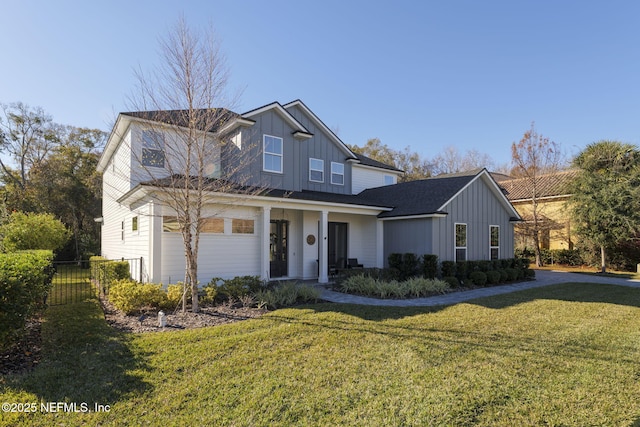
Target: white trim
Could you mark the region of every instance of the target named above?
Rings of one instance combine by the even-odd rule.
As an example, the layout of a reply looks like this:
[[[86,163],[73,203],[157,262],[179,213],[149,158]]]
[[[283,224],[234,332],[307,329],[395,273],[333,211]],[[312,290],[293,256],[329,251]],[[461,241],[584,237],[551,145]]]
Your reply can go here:
[[[229,122],[219,130],[219,133],[224,134],[232,131],[239,127],[250,127],[256,124],[254,120],[247,119],[240,117],[234,119]]]
[[[498,255],[496,259],[500,259],[500,226],[498,225],[494,225],[490,224],[489,227],[489,260],[494,260],[491,256],[491,252],[494,248],[498,250]],[[492,230],[494,227],[498,229],[498,245],[493,247],[492,242]]]
[[[383,221],[399,220],[410,219],[436,218],[442,218],[447,217],[448,213],[434,213],[430,214],[410,215],[391,217],[379,218]],[[385,209],[388,210],[388,211],[393,209]]]
[[[382,171],[389,174],[394,174],[398,176],[402,176],[406,173],[403,171],[399,171],[393,170],[386,168],[379,167],[361,164],[359,160],[355,159],[349,159],[346,161],[352,163],[352,166],[355,167],[374,170],[379,172]]]
[[[261,107],[255,109],[242,114],[242,118],[244,119],[258,115],[269,110],[274,109],[288,122],[290,126],[298,131],[308,134],[310,134],[310,132],[278,102],[274,102]]]
[[[454,231],[453,235],[454,239],[454,261],[458,261],[457,253],[458,249],[465,249],[465,257],[464,261],[468,261],[468,249],[469,245],[468,238],[469,235],[468,230],[468,223],[454,222]],[[457,225],[465,225],[465,246],[457,246]]]
[[[325,174],[324,167],[324,160],[322,159],[313,158],[309,158],[309,181],[312,182],[320,183],[324,183],[324,178]],[[321,172],[322,176],[322,180],[317,180],[312,178],[312,172]],[[313,168],[312,167],[312,161],[316,161],[321,162],[322,167],[321,169]]]
[[[284,141],[282,137],[272,136],[274,135],[263,134],[263,145],[262,149],[263,153],[263,172],[277,173],[281,174],[283,173],[284,163],[283,159],[284,155]],[[280,140],[281,146],[281,153],[277,153],[271,152],[267,153],[266,148],[266,138],[268,137]],[[266,154],[273,156],[280,156],[280,170],[267,169],[266,164]]]
[[[345,185],[345,167],[344,163],[335,162],[331,162],[331,184],[336,185]],[[334,182],[334,174],[338,176],[342,176],[342,183],[336,182]],[[342,168],[342,173],[338,173],[333,170],[334,165],[339,166]]]
[[[282,106],[285,110],[294,106],[299,106],[312,120],[315,124],[319,127],[338,145],[340,149],[348,155],[348,157],[356,158],[355,154],[351,151],[345,143],[341,141],[339,137],[324,124],[301,100],[297,99]]]
[[[306,132],[299,131],[295,131],[292,135],[297,139],[300,140],[309,139],[313,137],[313,134]]]

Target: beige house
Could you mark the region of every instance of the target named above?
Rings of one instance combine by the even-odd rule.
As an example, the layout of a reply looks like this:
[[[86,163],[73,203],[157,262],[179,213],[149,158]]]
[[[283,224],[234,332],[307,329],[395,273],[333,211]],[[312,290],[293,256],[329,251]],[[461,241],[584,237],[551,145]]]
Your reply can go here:
[[[533,241],[531,235],[531,226],[533,214],[533,206],[534,198],[537,203],[537,215],[541,223],[540,228],[540,241],[542,249],[573,249],[576,239],[572,229],[567,202],[570,196],[568,185],[577,173],[575,169],[539,176],[534,189],[530,179],[524,178],[500,180],[499,184],[504,190],[508,199],[523,219],[522,223],[515,225],[515,248],[533,247]]]

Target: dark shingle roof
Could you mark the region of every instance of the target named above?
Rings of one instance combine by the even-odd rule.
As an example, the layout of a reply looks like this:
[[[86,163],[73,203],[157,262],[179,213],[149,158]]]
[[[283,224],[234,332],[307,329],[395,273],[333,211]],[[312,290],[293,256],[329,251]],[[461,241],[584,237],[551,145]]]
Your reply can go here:
[[[457,193],[474,179],[479,173],[472,172],[467,174],[443,175],[431,178],[364,190],[357,196],[384,206],[395,206],[391,212],[384,212],[379,215],[380,218],[421,215],[441,213],[440,209]]]
[[[536,186],[537,198],[565,196],[569,195],[568,185],[577,175],[579,171],[573,170],[569,170],[550,174],[540,175],[537,179]],[[506,192],[506,196],[510,201],[519,200],[527,200],[532,199],[532,187],[531,180],[527,178],[519,178],[499,182],[499,184]]]
[[[362,165],[380,168],[399,172],[403,172],[402,170],[395,167],[378,161],[361,154],[354,152],[358,160]]]
[[[217,109],[178,110],[167,110],[145,111],[128,112],[120,113],[123,115],[145,120],[184,127],[188,127],[190,110],[194,115],[194,119],[200,122],[199,129],[211,132],[223,126],[231,120],[240,116],[238,114],[223,108]]]

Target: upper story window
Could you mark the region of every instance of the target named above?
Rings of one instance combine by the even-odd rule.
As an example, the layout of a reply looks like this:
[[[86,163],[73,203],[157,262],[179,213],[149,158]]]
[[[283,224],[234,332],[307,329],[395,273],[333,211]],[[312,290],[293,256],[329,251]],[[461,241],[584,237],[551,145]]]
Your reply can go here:
[[[151,130],[142,130],[142,153],[141,162],[143,166],[156,167],[163,168],[165,165],[165,156],[164,152],[165,142],[163,133]]]
[[[263,170],[269,172],[283,173],[283,139],[281,138],[268,135],[263,135]]]
[[[392,175],[384,175],[384,185],[391,185],[395,184],[394,180],[394,176]]]
[[[344,185],[344,165],[345,164],[332,162],[331,165],[331,183],[333,184],[340,185]]]
[[[309,161],[309,180],[315,182],[320,182],[320,183],[324,182],[324,161],[320,159],[310,158]]]

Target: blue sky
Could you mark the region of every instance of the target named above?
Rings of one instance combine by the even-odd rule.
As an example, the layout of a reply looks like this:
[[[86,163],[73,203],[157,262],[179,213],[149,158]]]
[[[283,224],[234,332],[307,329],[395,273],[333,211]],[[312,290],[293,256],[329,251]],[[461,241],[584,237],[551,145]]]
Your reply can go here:
[[[192,28],[214,25],[231,70],[231,89],[243,91],[238,110],[242,112],[275,101],[285,103],[299,98],[346,142],[361,145],[375,136],[394,148],[410,147],[424,156],[432,157],[451,145],[463,152],[472,149],[491,155],[498,164],[510,162],[510,147],[535,121],[538,132],[560,144],[571,155],[600,138],[640,144],[640,1],[347,1],[218,1],[104,1],[21,1],[2,3],[0,17],[1,56],[0,69],[0,103],[20,101],[44,108],[56,122],[108,130],[117,112],[125,110],[126,97],[135,87],[133,68],[149,69],[157,59],[158,40],[182,13]]]

